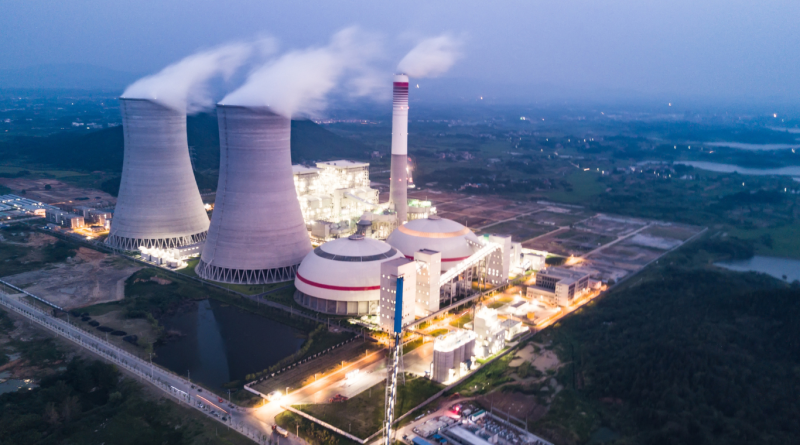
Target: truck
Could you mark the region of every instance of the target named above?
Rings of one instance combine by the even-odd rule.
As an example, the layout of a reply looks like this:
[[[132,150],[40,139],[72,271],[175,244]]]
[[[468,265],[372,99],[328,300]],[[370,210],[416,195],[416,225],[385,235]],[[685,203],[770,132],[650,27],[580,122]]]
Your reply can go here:
[[[284,437],[288,437],[288,431],[281,427],[277,425],[273,425],[272,428],[273,432],[274,432]]]

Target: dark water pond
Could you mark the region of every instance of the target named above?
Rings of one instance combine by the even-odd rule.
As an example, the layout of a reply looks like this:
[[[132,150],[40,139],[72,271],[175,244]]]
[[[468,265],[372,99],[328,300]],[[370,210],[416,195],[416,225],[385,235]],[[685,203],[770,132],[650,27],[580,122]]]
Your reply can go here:
[[[782,280],[785,275],[787,281],[791,282],[795,280],[800,280],[800,260],[755,255],[751,258],[744,260],[725,261],[714,264],[735,271],[752,271],[765,273]]]
[[[236,307],[224,305],[214,300],[201,300],[195,309],[161,320],[166,330],[178,331],[183,335],[178,338],[172,338],[164,344],[156,346],[154,362],[184,377],[190,372],[192,381],[197,381],[209,387],[218,387],[233,380],[243,379],[247,375],[267,368],[300,349],[304,341],[303,332],[286,325],[242,310]]]

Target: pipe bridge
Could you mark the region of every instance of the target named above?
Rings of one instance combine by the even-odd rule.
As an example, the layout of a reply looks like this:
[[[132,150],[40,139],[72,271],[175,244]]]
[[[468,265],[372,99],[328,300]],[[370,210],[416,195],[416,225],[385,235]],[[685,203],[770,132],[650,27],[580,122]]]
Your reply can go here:
[[[466,259],[457,264],[457,265],[441,275],[439,282],[439,287],[443,286],[455,278],[461,273],[474,266],[487,257],[496,251],[501,250],[501,245],[489,242],[482,244],[467,240],[468,243],[472,246],[478,248],[478,250]]]

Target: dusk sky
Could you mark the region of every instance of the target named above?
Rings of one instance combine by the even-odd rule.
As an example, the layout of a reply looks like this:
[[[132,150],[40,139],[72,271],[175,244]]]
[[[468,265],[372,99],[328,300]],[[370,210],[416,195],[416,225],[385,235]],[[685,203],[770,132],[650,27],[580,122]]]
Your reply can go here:
[[[140,74],[149,74],[199,49],[261,35],[277,38],[281,51],[324,44],[337,30],[354,25],[383,39],[385,49],[384,69],[389,73],[400,58],[422,38],[447,32],[463,40],[463,55],[446,77],[456,77],[483,85],[507,84],[536,89],[552,86],[557,89],[643,95],[722,98],[800,98],[800,26],[800,1],[674,0],[667,2],[574,0],[560,1],[412,1],[390,2],[364,1],[309,1],[277,2],[232,0],[218,1],[139,0],[135,1],[49,1],[4,2],[1,17],[0,69],[46,64],[83,63]]]

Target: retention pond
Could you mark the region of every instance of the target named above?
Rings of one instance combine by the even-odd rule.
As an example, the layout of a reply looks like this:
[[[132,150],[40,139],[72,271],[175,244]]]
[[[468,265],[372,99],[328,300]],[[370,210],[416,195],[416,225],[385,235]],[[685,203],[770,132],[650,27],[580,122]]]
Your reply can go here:
[[[171,333],[168,341],[155,347],[154,362],[184,377],[188,374],[192,380],[212,388],[219,388],[224,384],[234,380],[244,379],[247,374],[257,372],[269,367],[299,350],[305,339],[304,333],[294,328],[255,314],[212,300],[201,300],[194,309],[160,320],[166,330]]]

